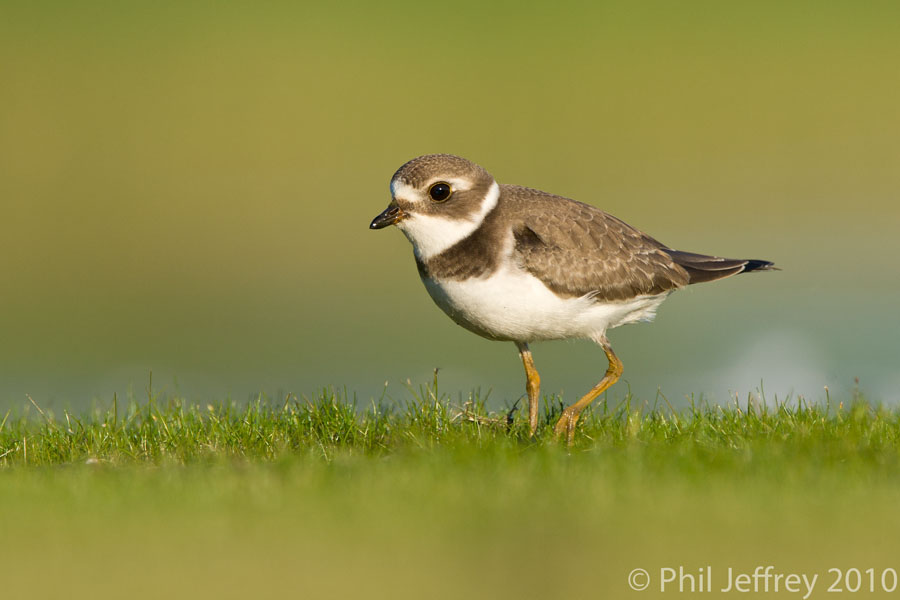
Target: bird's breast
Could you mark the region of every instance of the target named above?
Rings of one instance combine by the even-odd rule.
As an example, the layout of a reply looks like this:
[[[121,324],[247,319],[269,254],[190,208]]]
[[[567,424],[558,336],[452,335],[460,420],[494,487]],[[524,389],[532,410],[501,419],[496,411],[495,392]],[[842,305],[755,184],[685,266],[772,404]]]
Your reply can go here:
[[[539,280],[528,273],[506,267],[498,270],[487,276],[462,279],[447,279],[423,277],[424,284],[435,303],[458,324],[478,334],[491,339],[525,341],[587,336],[583,316],[592,310],[594,303],[588,298],[564,298],[556,295]]]

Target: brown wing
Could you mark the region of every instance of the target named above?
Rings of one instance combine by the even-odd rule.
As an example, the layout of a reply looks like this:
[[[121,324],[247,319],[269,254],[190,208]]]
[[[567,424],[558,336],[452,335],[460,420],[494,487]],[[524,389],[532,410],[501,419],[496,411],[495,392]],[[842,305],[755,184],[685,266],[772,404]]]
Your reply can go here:
[[[674,262],[664,245],[620,220],[592,206],[542,192],[517,186],[501,186],[503,209],[514,223],[515,253],[520,265],[558,294],[573,297],[591,295],[602,301],[620,301],[643,295],[652,295],[674,290],[687,285],[690,279],[686,270]]]

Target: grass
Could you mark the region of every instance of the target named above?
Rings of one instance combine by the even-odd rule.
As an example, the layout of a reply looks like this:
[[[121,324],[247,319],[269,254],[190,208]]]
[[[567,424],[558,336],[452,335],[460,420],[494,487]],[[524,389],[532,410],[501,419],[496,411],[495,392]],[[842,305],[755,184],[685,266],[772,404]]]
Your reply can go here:
[[[270,597],[290,594],[312,597],[575,597],[622,597],[630,594],[625,577],[635,567],[647,568],[654,578],[661,567],[714,568],[721,587],[728,568],[745,569],[771,564],[781,571],[828,574],[827,568],[895,568],[900,527],[895,515],[900,496],[900,410],[869,405],[858,393],[846,402],[807,403],[801,399],[769,404],[756,399],[723,407],[700,403],[675,411],[667,403],[601,402],[581,421],[572,450],[552,441],[552,424],[561,407],[559,398],[547,398],[537,438],[529,439],[521,407],[510,421],[507,410],[489,411],[478,394],[458,401],[438,392],[436,382],[412,392],[407,400],[359,406],[328,389],[311,399],[289,396],[276,402],[261,399],[242,405],[200,406],[150,393],[145,401],[96,409],[90,415],[52,414],[35,403],[19,415],[0,418],[0,565],[4,565],[4,597]],[[656,581],[642,597],[663,596]]]
[[[83,462],[117,464],[184,464],[227,458],[272,461],[301,456],[329,461],[339,454],[375,456],[429,449],[451,450],[495,448],[517,453],[556,448],[551,430],[565,403],[559,397],[545,397],[540,428],[534,439],[528,436],[523,406],[489,412],[486,399],[476,392],[456,401],[438,392],[437,377],[432,384],[412,389],[406,401],[374,401],[364,407],[332,388],[311,399],[288,395],[278,403],[260,396],[254,402],[199,406],[179,397],[162,398],[150,388],[143,405],[133,398],[123,407],[116,396],[107,409],[95,408],[88,416],[50,414],[29,396],[29,409],[14,417],[11,410],[0,419],[0,467],[55,465]],[[871,406],[856,391],[848,403],[809,403],[802,398],[768,404],[763,396],[723,406],[700,402],[678,411],[661,395],[651,407],[628,396],[618,403],[604,398],[583,414],[573,454],[625,451],[682,456],[706,465],[744,461],[757,465],[761,454],[800,456],[826,461],[897,466],[900,416],[898,409]]]

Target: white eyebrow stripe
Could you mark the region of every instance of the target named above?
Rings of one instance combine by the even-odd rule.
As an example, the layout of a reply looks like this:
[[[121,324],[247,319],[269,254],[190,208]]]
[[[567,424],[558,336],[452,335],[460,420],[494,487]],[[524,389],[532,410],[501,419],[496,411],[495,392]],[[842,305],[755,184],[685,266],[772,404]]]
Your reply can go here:
[[[472,189],[472,182],[466,179],[443,177],[435,177],[428,181],[428,183],[425,187],[426,190],[432,185],[438,182],[444,182],[449,184],[453,190],[466,191]]]
[[[413,186],[398,180],[392,180],[390,185],[392,197],[399,198],[411,203],[419,202],[425,199],[425,192],[433,185],[438,182],[445,182],[449,184],[454,191],[467,191],[473,188],[473,183],[466,179],[451,177],[444,177],[439,176],[429,179],[426,185],[420,190]]]

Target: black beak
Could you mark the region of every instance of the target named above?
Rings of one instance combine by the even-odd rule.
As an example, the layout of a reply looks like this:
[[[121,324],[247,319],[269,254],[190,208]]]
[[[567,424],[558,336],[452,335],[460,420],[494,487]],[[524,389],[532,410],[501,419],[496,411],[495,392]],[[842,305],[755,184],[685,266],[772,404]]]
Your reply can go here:
[[[398,205],[392,203],[370,223],[370,229],[381,229],[394,224],[404,219],[407,216]]]

